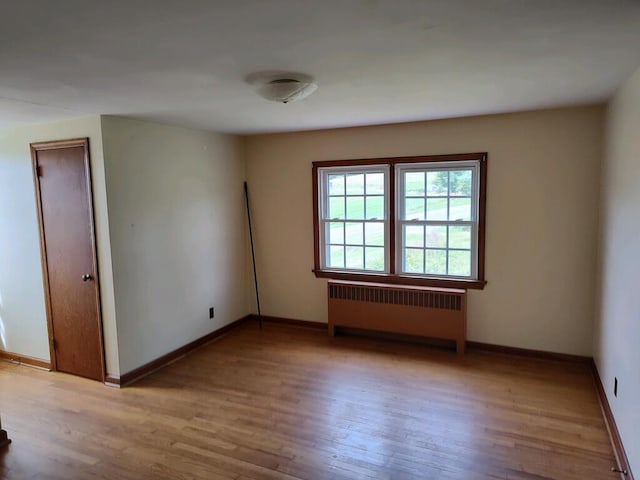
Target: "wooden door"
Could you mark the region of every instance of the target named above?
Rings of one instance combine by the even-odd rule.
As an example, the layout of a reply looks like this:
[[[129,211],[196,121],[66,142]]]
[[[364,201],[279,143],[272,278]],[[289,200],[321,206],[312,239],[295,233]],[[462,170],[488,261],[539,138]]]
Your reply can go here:
[[[51,358],[53,369],[81,376],[104,381],[104,360],[94,228],[88,139],[72,140],[31,144],[40,227],[44,278],[50,340]]]

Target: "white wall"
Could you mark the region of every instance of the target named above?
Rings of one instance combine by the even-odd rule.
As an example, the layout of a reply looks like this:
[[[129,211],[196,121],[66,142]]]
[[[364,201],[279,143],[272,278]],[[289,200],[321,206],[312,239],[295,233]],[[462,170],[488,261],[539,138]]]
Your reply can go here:
[[[486,288],[481,291],[469,291],[468,337],[472,340],[496,344],[591,356],[598,197],[598,177],[601,153],[602,107],[584,107],[417,123],[248,137],[247,142],[247,176],[252,194],[255,219],[255,235],[263,314],[314,321],[327,321],[326,281],[313,277],[312,193],[311,161],[321,160],[457,153],[485,151],[489,153],[488,176],[486,255]]]
[[[618,91],[608,106],[603,166],[600,247],[600,301],[598,307],[594,340],[594,354],[597,366],[632,468],[637,475],[640,470],[640,293],[639,285],[640,253],[640,69]],[[615,376],[619,382],[617,398],[612,394]]]
[[[247,315],[246,282],[246,249],[243,183],[245,175],[242,140],[238,137],[204,132],[115,117],[102,117],[102,123],[118,332],[120,371],[126,373],[225,325]],[[215,306],[215,318],[210,320],[208,314],[209,306]]]
[[[98,257],[107,373],[118,374],[119,368],[109,238],[100,119],[96,116],[39,125],[0,130],[0,349],[48,361],[50,357],[48,340],[35,194],[29,144],[34,142],[85,137],[89,137]]]

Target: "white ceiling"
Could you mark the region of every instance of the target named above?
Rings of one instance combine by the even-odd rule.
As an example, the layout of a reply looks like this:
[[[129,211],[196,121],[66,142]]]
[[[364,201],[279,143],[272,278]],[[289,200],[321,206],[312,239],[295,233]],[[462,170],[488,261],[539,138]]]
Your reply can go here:
[[[640,65],[640,1],[633,0],[2,0],[0,20],[0,126],[44,121],[87,114],[118,114],[222,132],[253,133],[388,123],[601,102]],[[286,105],[271,103],[257,96],[244,79],[249,73],[264,70],[289,70],[314,75],[320,89],[305,101]]]

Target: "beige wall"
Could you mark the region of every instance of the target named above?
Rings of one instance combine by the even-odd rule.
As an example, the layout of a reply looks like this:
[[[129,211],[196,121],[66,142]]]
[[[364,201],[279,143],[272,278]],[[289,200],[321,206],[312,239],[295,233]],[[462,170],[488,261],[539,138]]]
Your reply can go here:
[[[97,116],[45,124],[0,130],[0,349],[49,361],[48,340],[35,194],[29,144],[33,142],[84,137],[89,137],[90,149],[96,230],[106,362],[108,374],[119,374],[119,369],[111,261],[100,120]]]
[[[90,139],[95,214],[107,375],[125,373],[247,314],[246,253],[244,202],[242,185],[245,175],[242,141],[236,137],[178,128],[119,118],[95,116],[40,125],[0,130],[0,304],[0,349],[49,361],[48,338],[40,256],[36,207],[29,146],[31,142],[83,137]],[[209,306],[215,306],[215,319],[208,319]]]
[[[600,250],[600,301],[597,308],[594,341],[594,354],[597,366],[633,470],[637,475],[640,470],[640,410],[638,401],[640,394],[640,297],[638,277],[640,268],[640,69],[618,91],[608,106],[603,166]],[[613,386],[616,376],[619,383],[617,398],[613,394]]]
[[[263,314],[314,321],[327,321],[326,282],[312,275],[313,254],[311,162],[318,160],[456,153],[485,151],[489,153],[488,173],[486,271],[487,286],[481,291],[471,291],[469,299],[468,336],[471,340],[496,344],[581,355],[591,355],[598,196],[598,179],[601,151],[602,107],[583,107],[418,123],[248,137],[247,142],[247,177],[251,191],[255,220],[255,237]]]
[[[90,137],[108,374],[125,373],[246,314],[253,302],[250,266],[247,261],[242,185],[246,170],[252,201],[263,314],[326,322],[326,281],[313,277],[311,162],[315,160],[489,151],[487,212],[486,289],[469,293],[469,338],[476,341],[584,355],[591,355],[596,241],[600,155],[603,114],[601,107],[584,107],[419,123],[249,137],[243,142],[235,137],[112,117],[92,117],[0,131],[0,307],[0,348],[48,360],[47,340],[35,203],[28,144],[35,141],[86,136]],[[633,110],[624,106],[635,95],[631,81],[610,108],[607,185],[631,175],[627,163]],[[609,246],[617,236],[604,236],[603,318],[612,314],[613,294],[607,289],[619,260]],[[596,343],[606,384],[615,372],[609,366],[615,327],[600,330]],[[618,202],[610,186],[605,201],[605,230],[617,218]],[[207,311],[213,304],[217,318],[209,321]]]
[[[102,122],[118,331],[118,341],[121,373],[126,373],[246,315],[248,311],[246,296],[246,247],[243,185],[245,170],[241,138],[232,136],[198,131],[115,117],[103,117]],[[211,321],[208,314],[210,305],[215,307],[215,318]]]

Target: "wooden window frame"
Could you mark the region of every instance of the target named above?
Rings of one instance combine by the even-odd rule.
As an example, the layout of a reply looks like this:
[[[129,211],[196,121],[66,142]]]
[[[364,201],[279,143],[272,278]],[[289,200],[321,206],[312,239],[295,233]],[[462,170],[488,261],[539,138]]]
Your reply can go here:
[[[340,280],[447,288],[483,289],[486,283],[485,276],[485,234],[486,214],[487,152],[459,154],[380,158],[368,159],[317,161],[312,163],[313,199],[314,255],[314,273],[316,277]],[[468,280],[464,279],[440,277],[428,277],[398,274],[396,263],[398,256],[396,249],[396,228],[398,223],[396,219],[396,165],[433,162],[455,162],[457,161],[475,161],[479,163],[478,207],[477,269],[477,278]],[[319,169],[330,167],[360,167],[378,165],[389,166],[388,212],[389,232],[388,243],[389,273],[371,273],[343,272],[323,269],[321,264],[320,247],[319,205],[320,207]]]
[[[359,275],[370,273],[374,275],[389,274],[389,249],[384,246],[372,245],[367,245],[365,232],[367,223],[383,225],[384,229],[384,244],[389,245],[389,231],[388,204],[390,193],[389,184],[389,166],[385,164],[380,165],[349,165],[318,169],[318,185],[319,189],[318,198],[324,200],[319,205],[318,215],[319,231],[323,230],[327,223],[342,223],[344,227],[348,225],[361,224],[363,228],[362,237],[362,243],[352,243],[347,240],[346,229],[343,230],[342,247],[362,247],[363,269],[355,269]],[[371,193],[367,191],[365,179],[365,189],[362,195],[353,195],[348,193],[346,185],[342,195],[333,195],[324,188],[328,179],[326,175],[340,175],[345,173],[366,175],[379,174],[384,175],[384,184],[382,193]],[[362,197],[366,207],[368,198],[379,197],[383,198],[383,218],[374,218],[356,219],[348,218],[347,211],[347,203],[350,197]],[[366,269],[366,251],[370,247],[384,249],[384,262],[387,271]],[[324,213],[329,206],[330,201],[337,198],[343,199],[345,214],[343,219],[328,219]],[[319,239],[321,247],[319,251],[320,265],[326,264],[326,253],[322,250],[323,240]],[[349,271],[345,264],[344,268],[335,267],[340,271]]]

